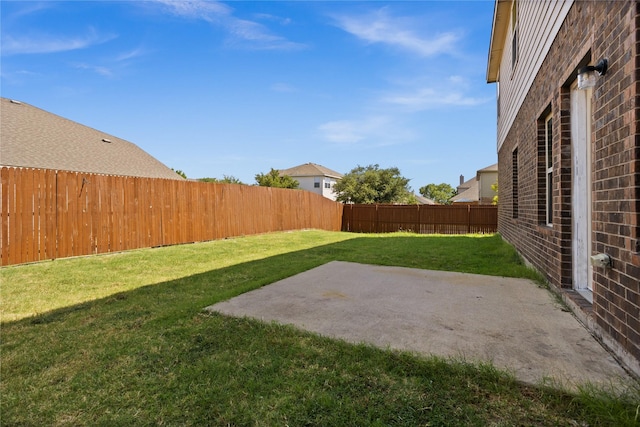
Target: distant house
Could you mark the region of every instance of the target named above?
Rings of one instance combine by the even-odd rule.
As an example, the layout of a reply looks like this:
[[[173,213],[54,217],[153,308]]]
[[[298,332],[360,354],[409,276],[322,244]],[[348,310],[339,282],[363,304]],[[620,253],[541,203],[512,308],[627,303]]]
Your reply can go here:
[[[478,170],[475,177],[465,182],[464,178],[461,174],[460,180],[460,184],[457,188],[457,194],[451,199],[452,203],[467,204],[493,204],[493,199],[496,194],[492,187],[498,180],[498,163],[479,170]]]
[[[175,179],[184,179],[169,168],[134,144],[122,139],[80,124],[19,101],[0,98],[0,166],[37,168],[112,175]]]
[[[415,199],[416,197],[417,204],[426,205],[436,205],[437,203],[433,200],[425,197],[421,195],[415,194],[414,195]]]
[[[321,195],[332,200],[336,200],[336,196],[332,189],[335,183],[342,178],[342,174],[315,163],[308,163],[279,171],[280,176],[286,175],[290,176],[299,182],[299,188],[310,191]]]
[[[640,32],[640,3],[636,1],[530,1],[498,0],[495,4],[486,80],[497,85],[497,141],[499,176],[498,230],[530,264],[540,271],[591,330],[631,370],[640,376],[640,130],[638,116],[640,109],[640,54],[638,40]]]
[[[478,184],[479,204],[493,204],[494,198],[497,194],[493,187],[498,181],[498,165],[497,163],[477,171],[476,178]]]
[[[479,204],[478,191],[478,182],[475,176],[471,180],[464,181],[464,177],[462,174],[460,177],[460,184],[457,188],[457,194],[451,198],[451,203],[470,204]]]

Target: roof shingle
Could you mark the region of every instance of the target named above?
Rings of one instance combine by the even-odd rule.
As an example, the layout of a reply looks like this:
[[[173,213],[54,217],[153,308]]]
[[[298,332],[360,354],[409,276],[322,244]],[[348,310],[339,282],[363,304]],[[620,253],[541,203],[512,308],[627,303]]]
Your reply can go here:
[[[39,168],[114,175],[176,179],[183,179],[179,175],[133,143],[80,124],[35,107],[26,103],[0,98],[0,165],[5,166]]]
[[[338,172],[332,170],[323,166],[313,163],[308,163],[279,171],[280,175],[286,175],[294,177],[311,176],[325,176],[333,178],[342,178],[343,175]]]

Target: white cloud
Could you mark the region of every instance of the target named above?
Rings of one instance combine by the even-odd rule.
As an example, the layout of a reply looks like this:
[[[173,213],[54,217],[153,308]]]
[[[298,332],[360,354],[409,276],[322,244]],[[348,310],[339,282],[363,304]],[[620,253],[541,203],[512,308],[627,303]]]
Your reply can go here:
[[[292,20],[289,18],[283,18],[275,15],[264,13],[258,13],[254,15],[256,19],[269,21],[276,22],[282,25],[287,25],[291,24]]]
[[[113,71],[107,67],[94,65],[83,63],[77,63],[73,65],[73,66],[78,69],[87,70],[92,71],[100,75],[107,77],[112,77],[113,75]]]
[[[352,121],[342,120],[340,121],[333,121],[320,125],[318,128],[322,133],[326,140],[337,143],[345,143],[350,144],[358,142],[364,138],[365,129],[363,129],[362,124]]]
[[[85,35],[77,36],[60,36],[48,34],[39,34],[30,36],[16,37],[9,35],[3,35],[1,48],[3,55],[52,53],[83,49],[94,45],[101,44],[116,38],[114,34],[107,34],[103,35],[99,34],[91,28]]]
[[[126,51],[102,61],[102,64],[93,64],[85,62],[79,62],[71,63],[71,66],[77,69],[91,71],[104,77],[113,78],[120,74],[130,66],[135,60],[137,58],[146,54],[147,52],[142,48],[137,48],[127,51]]]
[[[435,89],[431,87],[424,87],[414,89],[400,93],[387,95],[382,97],[381,102],[406,108],[411,111],[418,111],[445,106],[476,106],[490,101],[490,98],[479,98],[468,96],[455,87]]]
[[[169,12],[177,16],[193,19],[203,20],[226,30],[229,36],[227,44],[229,46],[266,50],[296,50],[306,48],[304,44],[293,42],[275,34],[266,26],[254,21],[239,18],[234,16],[234,10],[230,7],[217,1],[197,0],[188,1],[154,0],[166,7]]]
[[[111,78],[116,76],[128,68],[135,59],[146,54],[145,50],[141,48],[137,48],[123,52],[102,62],[108,64],[106,65],[100,64],[100,65],[83,62],[72,63],[71,66],[77,69],[91,71],[102,76]]]
[[[147,53],[144,49],[140,48],[136,48],[129,51],[124,52],[117,56],[115,59],[116,62],[121,62],[126,61],[142,56]]]
[[[367,16],[339,16],[335,17],[338,27],[369,43],[379,43],[401,48],[426,57],[432,56],[442,53],[448,53],[453,50],[460,36],[454,32],[448,32],[427,36],[418,31],[419,26],[412,23],[410,19],[393,17],[389,15],[387,8],[382,8]]]
[[[223,24],[232,37],[226,45],[238,46],[257,49],[272,50],[296,50],[306,48],[304,44],[292,42],[283,37],[271,33],[269,29],[260,23],[236,18],[230,18]]]
[[[457,75],[451,75],[453,76],[449,76],[448,81],[453,84],[462,86],[463,87],[467,87],[469,83],[467,78]]]
[[[15,85],[20,85],[24,84],[25,80],[41,77],[41,74],[28,70],[24,70],[8,71],[5,66],[0,72],[0,78],[6,82]]]
[[[51,8],[55,6],[51,3],[41,2],[22,2],[22,8],[8,15],[4,14],[3,20],[5,24],[19,19],[24,16],[28,16]]]
[[[358,120],[344,120],[330,121],[317,127],[320,132],[323,139],[338,144],[349,146],[364,143],[368,146],[380,146],[391,145],[411,139],[412,135],[411,131],[403,127],[399,126],[394,118],[387,116],[372,116]]]
[[[290,85],[286,83],[280,83],[275,83],[270,86],[271,91],[287,93],[296,92],[297,90],[295,87]]]
[[[216,1],[206,1],[202,0],[188,1],[164,0],[154,0],[157,2],[166,6],[167,10],[174,15],[189,18],[200,19],[211,22],[215,22],[224,17],[230,16],[232,12],[232,9],[226,5]]]

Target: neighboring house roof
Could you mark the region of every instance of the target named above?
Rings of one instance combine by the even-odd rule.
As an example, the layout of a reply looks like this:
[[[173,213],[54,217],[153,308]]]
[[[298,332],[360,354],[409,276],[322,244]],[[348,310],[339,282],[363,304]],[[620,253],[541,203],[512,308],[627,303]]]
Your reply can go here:
[[[451,203],[462,203],[477,202],[479,199],[479,195],[478,180],[474,177],[464,183],[461,187],[467,187],[463,191],[451,198]]]
[[[460,185],[456,187],[456,190],[458,194],[462,193],[464,191],[469,189],[474,181],[477,179],[475,178],[473,178],[471,179],[460,183]],[[461,178],[461,182],[463,178],[463,176],[462,175]]]
[[[130,142],[69,120],[25,103],[0,97],[0,165],[5,166],[51,169],[113,175],[176,179],[183,179],[169,168],[137,146]]]
[[[437,203],[433,200],[417,194],[414,194],[415,197],[419,204],[426,205],[436,205]]]
[[[479,186],[480,176],[484,173],[498,173],[498,165],[497,163],[481,169],[477,171],[476,176],[464,182],[457,187],[458,193],[457,195],[451,198],[452,203],[463,203],[478,202],[480,199],[480,190]]]
[[[293,177],[314,176],[324,176],[338,179],[342,178],[343,175],[338,172],[332,170],[323,166],[313,163],[308,163],[297,166],[288,169],[280,170],[279,173],[281,176],[286,175]]]
[[[498,172],[498,163],[497,163],[490,166],[484,168],[477,171],[476,178],[479,179],[480,174],[488,172]]]

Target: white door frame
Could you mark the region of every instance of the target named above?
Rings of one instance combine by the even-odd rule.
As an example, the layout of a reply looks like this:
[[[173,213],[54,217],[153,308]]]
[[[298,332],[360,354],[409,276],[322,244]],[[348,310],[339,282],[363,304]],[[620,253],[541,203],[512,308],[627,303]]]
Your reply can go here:
[[[571,88],[571,113],[572,175],[572,268],[573,288],[593,303],[593,268],[589,261],[591,253],[592,237],[592,205],[591,176],[592,171],[591,154],[591,105],[592,89],[578,90],[575,84]]]

